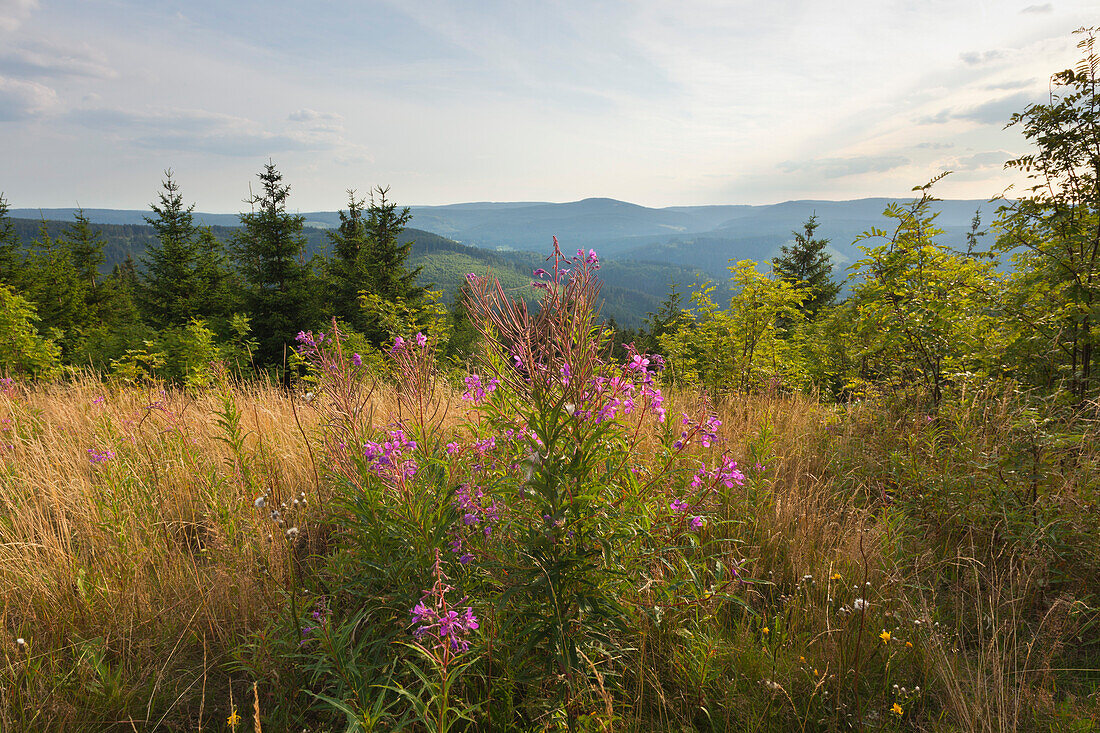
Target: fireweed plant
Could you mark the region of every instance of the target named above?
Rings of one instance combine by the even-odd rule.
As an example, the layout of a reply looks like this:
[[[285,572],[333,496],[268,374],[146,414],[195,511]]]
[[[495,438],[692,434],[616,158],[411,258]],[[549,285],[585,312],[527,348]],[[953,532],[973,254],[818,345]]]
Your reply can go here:
[[[551,269],[536,270],[534,287],[543,291],[539,309],[533,314],[522,300],[511,298],[494,278],[469,276],[469,314],[484,338],[477,371],[465,380],[473,441],[447,446],[453,502],[458,518],[450,537],[450,550],[480,594],[495,594],[496,628],[488,630],[510,653],[518,679],[538,679],[549,708],[563,708],[570,726],[587,714],[594,699],[604,708],[602,679],[619,675],[632,619],[675,594],[683,604],[713,590],[683,582],[686,577],[702,579],[706,571],[664,574],[664,585],[652,583],[658,564],[667,571],[686,559],[702,566],[701,540],[707,538],[719,483],[745,480],[731,459],[721,458],[714,469],[702,465],[694,449],[717,445],[719,421],[708,413],[671,420],[658,381],[663,359],[631,349],[627,363],[613,363],[597,310],[599,261],[594,251],[565,257],[555,243]],[[654,423],[663,440],[652,442]]]
[[[296,633],[294,652],[308,671],[309,691],[362,725],[403,700],[414,707],[405,714],[435,730],[447,730],[461,717],[489,727],[613,724],[615,704],[629,706],[631,679],[626,672],[640,620],[665,611],[738,600],[729,593],[740,583],[732,540],[724,526],[733,520],[718,511],[724,489],[746,481],[734,460],[721,452],[720,423],[704,402],[696,414],[670,413],[659,384],[663,358],[631,349],[624,364],[611,360],[609,341],[598,319],[599,259],[593,251],[564,256],[556,244],[547,269],[536,270],[533,286],[543,293],[537,310],[508,295],[495,278],[469,275],[467,308],[483,342],[474,370],[460,381],[467,416],[458,433],[444,434],[440,417],[445,411],[432,344],[421,334],[396,339],[389,353],[399,408],[386,425],[365,426],[366,433],[328,431],[323,465],[333,489],[334,544],[319,582],[331,613],[318,642],[302,646]],[[301,352],[316,368],[318,395],[359,367],[339,354],[339,333],[326,341],[306,333]]]

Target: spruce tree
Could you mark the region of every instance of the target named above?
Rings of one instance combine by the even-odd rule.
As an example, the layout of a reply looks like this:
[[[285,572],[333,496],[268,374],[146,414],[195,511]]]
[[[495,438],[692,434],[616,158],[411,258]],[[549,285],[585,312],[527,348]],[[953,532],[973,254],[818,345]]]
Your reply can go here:
[[[67,226],[61,237],[69,252],[73,266],[81,279],[90,289],[92,301],[95,301],[101,278],[99,268],[105,261],[104,248],[105,242],[101,230],[93,229],[82,208],[76,211],[74,215],[75,221]]]
[[[821,309],[834,302],[840,290],[840,285],[831,279],[832,266],[831,257],[825,248],[829,244],[829,239],[815,239],[814,234],[819,225],[815,213],[804,224],[804,232],[792,232],[795,244],[781,246],[781,256],[772,259],[773,270],[776,276],[794,286],[802,285],[810,287],[810,294],[798,308],[809,320],[814,320]]]
[[[257,360],[260,366],[276,366],[283,362],[285,345],[292,342],[296,332],[313,328],[318,320],[313,299],[311,270],[303,261],[306,240],[303,233],[304,217],[288,213],[286,206],[290,190],[273,163],[269,162],[258,176],[262,185],[260,192],[246,200],[252,207],[251,211],[240,215],[242,227],[234,238],[235,254],[245,285],[245,301],[250,315],[253,332],[258,343]]]
[[[333,314],[366,336],[373,345],[381,346],[392,338],[393,323],[417,318],[424,301],[426,289],[416,283],[421,268],[409,270],[407,264],[412,242],[400,242],[400,237],[412,215],[407,207],[400,210],[388,198],[389,188],[377,187],[370,194],[369,202],[357,199],[353,191],[349,191],[348,211],[340,211],[341,224],[330,236],[334,256],[328,270]],[[369,299],[370,307],[366,307],[364,296]]]
[[[87,329],[98,320],[96,314],[89,310],[90,297],[89,288],[74,265],[71,251],[64,241],[49,237],[47,223],[43,220],[40,227],[40,232],[26,261],[26,285],[25,292],[28,298],[35,303],[43,332],[53,333],[62,349],[62,356],[68,363],[82,343]]]
[[[684,314],[683,295],[679,289],[679,284],[670,280],[668,293],[656,313],[652,312],[647,313],[642,331],[642,336],[636,346],[644,352],[659,352],[661,348],[660,341],[661,337],[667,334],[675,332],[688,321]]]
[[[354,190],[348,190],[348,209],[339,211],[340,225],[328,235],[332,248],[333,255],[328,264],[328,301],[332,315],[361,333],[368,329],[367,313],[359,304],[359,295],[361,291],[369,289],[372,281],[371,264],[366,256],[368,243],[368,236],[363,208],[365,201],[356,198]]]
[[[22,259],[20,255],[20,249],[19,240],[13,224],[8,216],[9,204],[0,191],[0,283],[5,283],[14,286]]]
[[[366,228],[368,237],[365,254],[370,264],[370,290],[386,301],[402,302],[411,307],[418,305],[424,296],[425,288],[415,285],[421,269],[408,270],[406,264],[412,245],[411,241],[400,243],[399,238],[411,218],[410,210],[407,206],[398,213],[396,204],[387,199],[389,188],[376,187],[370,196],[370,205],[367,212]]]
[[[145,221],[154,228],[158,240],[148,248],[142,259],[144,271],[140,276],[136,295],[143,315],[148,322],[157,328],[184,325],[197,314],[196,303],[203,294],[195,273],[199,265],[196,238],[198,228],[194,223],[192,213],[194,205],[185,206],[177,183],[173,180],[172,171],[167,170],[158,202],[150,205],[155,217],[146,216]]]
[[[240,295],[241,285],[239,276],[234,272],[225,244],[214,235],[209,227],[202,227],[199,232],[196,244],[196,267],[194,272],[196,297],[194,307],[197,316],[209,322],[216,331],[224,334],[230,320],[240,304]]]

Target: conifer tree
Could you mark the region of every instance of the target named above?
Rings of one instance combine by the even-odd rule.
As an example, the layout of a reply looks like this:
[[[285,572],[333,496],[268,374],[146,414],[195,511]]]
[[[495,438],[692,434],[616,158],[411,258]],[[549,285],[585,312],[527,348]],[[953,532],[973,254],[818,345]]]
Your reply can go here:
[[[64,241],[49,236],[47,224],[43,219],[40,231],[26,262],[26,295],[35,304],[42,328],[45,332],[53,334],[61,347],[63,358],[68,362],[83,339],[84,332],[96,321],[96,315],[90,311],[88,304],[90,299],[87,286],[74,265],[72,253]]]
[[[356,198],[354,190],[349,190],[348,210],[339,212],[340,224],[328,237],[332,246],[333,256],[328,265],[329,292],[328,297],[332,315],[361,333],[365,332],[368,327],[366,311],[359,306],[359,293],[369,288],[372,280],[371,265],[366,256],[368,245],[368,236],[363,208],[365,201]]]
[[[9,205],[0,191],[0,283],[6,283],[10,285],[14,285],[21,260],[19,242],[14,226],[8,215]]]
[[[369,202],[357,199],[353,191],[349,191],[348,211],[340,211],[341,224],[330,236],[334,256],[328,270],[333,314],[366,336],[373,345],[381,346],[392,337],[393,324],[416,318],[424,302],[426,289],[416,283],[421,268],[408,270],[407,260],[411,251],[411,242],[400,242],[400,236],[411,217],[408,207],[399,210],[388,198],[388,188],[377,187],[370,194]]]
[[[105,242],[101,230],[93,229],[82,208],[77,210],[74,215],[75,221],[67,226],[61,238],[69,251],[72,263],[79,277],[90,288],[91,300],[95,302],[101,278],[99,268],[105,262],[104,247]]]
[[[142,259],[145,268],[139,279],[137,299],[145,319],[157,328],[185,325],[196,313],[196,302],[203,294],[195,273],[199,265],[196,238],[198,229],[192,218],[193,204],[185,207],[178,185],[173,179],[171,170],[166,170],[158,203],[150,204],[155,217],[146,216],[145,220],[156,231],[157,241],[148,248]]]
[[[196,266],[194,274],[196,285],[195,314],[214,325],[216,330],[222,333],[240,304],[240,279],[233,269],[225,244],[214,235],[209,227],[202,227],[199,231],[196,243]]]
[[[416,305],[424,298],[425,289],[415,284],[421,269],[407,270],[406,263],[412,247],[412,242],[399,243],[399,238],[411,218],[410,210],[407,206],[398,213],[396,204],[387,199],[389,188],[377,187],[371,192],[366,224],[368,239],[365,253],[370,263],[371,290],[384,300],[405,303],[411,307]]]
[[[832,264],[830,255],[825,249],[829,242],[829,239],[815,239],[814,234],[819,225],[815,213],[804,224],[804,232],[792,232],[794,239],[793,245],[784,245],[781,249],[781,256],[772,259],[773,270],[776,276],[794,286],[803,285],[809,287],[809,295],[798,308],[810,320],[814,320],[821,309],[834,301],[840,290],[840,285],[831,279]]]
[[[670,281],[668,293],[656,313],[649,312],[644,321],[643,336],[636,345],[643,351],[650,352],[660,351],[660,339],[667,334],[675,332],[688,321],[684,312],[683,295],[680,291],[678,282]]]
[[[319,319],[314,306],[312,273],[303,260],[306,241],[303,233],[304,217],[288,213],[286,206],[290,189],[273,163],[269,161],[258,176],[262,185],[260,192],[246,200],[252,207],[251,211],[240,215],[242,227],[235,237],[235,256],[245,283],[245,299],[258,347],[256,356],[262,367],[282,364],[285,345],[292,342],[295,332],[312,328]]]

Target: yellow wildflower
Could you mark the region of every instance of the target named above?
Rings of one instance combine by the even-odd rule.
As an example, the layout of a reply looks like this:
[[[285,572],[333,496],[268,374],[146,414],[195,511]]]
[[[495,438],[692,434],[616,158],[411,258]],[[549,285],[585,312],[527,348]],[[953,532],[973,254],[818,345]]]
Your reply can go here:
[[[804,656],[800,656],[799,659],[800,663],[805,663],[806,661],[805,657]]]
[[[227,724],[232,728],[235,729],[240,722],[241,718],[235,707],[227,720]]]
[[[906,640],[905,645],[908,648],[912,648],[913,646],[913,645],[911,641],[907,641]]]
[[[903,710],[899,704],[895,702],[890,711],[900,716],[903,714]]]
[[[761,633],[766,636],[769,635],[770,631],[769,628],[765,626],[765,627],[762,628]]]
[[[884,644],[886,644],[890,641],[891,637],[890,631],[883,630],[879,636],[883,641]]]

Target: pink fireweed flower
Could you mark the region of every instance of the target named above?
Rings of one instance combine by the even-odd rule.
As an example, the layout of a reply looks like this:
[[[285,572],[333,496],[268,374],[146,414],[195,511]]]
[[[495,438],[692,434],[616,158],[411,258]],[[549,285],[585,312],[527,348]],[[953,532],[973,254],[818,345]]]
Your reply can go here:
[[[88,448],[87,451],[90,462],[94,464],[99,463],[103,463],[116,457],[116,453],[109,449],[102,449]]]
[[[672,500],[669,506],[671,511],[676,512],[683,512],[687,510],[690,506],[686,502],[679,498]]]
[[[416,441],[408,439],[402,430],[396,429],[388,432],[388,440],[363,444],[363,454],[371,471],[384,480],[391,483],[399,483],[414,476],[418,467],[410,454],[416,450],[417,445]]]
[[[418,346],[423,347],[427,344],[427,338],[422,332],[418,332],[415,337],[416,342]]]
[[[405,343],[404,339],[399,336],[395,338],[393,347],[390,349],[390,353],[393,354],[398,352],[404,347]]]
[[[483,383],[480,376],[475,374],[464,378],[466,390],[463,394],[463,399],[479,404],[485,399],[487,395],[495,391],[500,382],[496,378],[491,378],[486,382]]]
[[[354,365],[358,367],[362,365],[362,356],[358,353],[353,353],[352,357],[352,361]]]
[[[560,369],[560,372],[562,376],[562,385],[569,385],[569,379],[571,375],[571,371],[569,363],[565,362]]]
[[[690,521],[690,525],[692,529],[697,530],[701,529],[705,523],[705,519],[701,516],[693,516]]]
[[[479,621],[471,607],[451,606],[446,596],[453,588],[445,582],[449,579],[442,572],[439,554],[437,549],[434,569],[436,578],[432,588],[423,592],[421,600],[411,610],[414,637],[424,648],[437,653],[442,652],[444,660],[450,659],[450,654],[469,651],[470,643],[469,636],[480,628]]]

